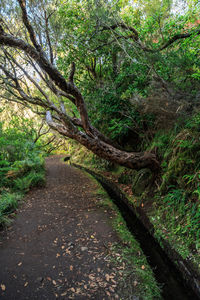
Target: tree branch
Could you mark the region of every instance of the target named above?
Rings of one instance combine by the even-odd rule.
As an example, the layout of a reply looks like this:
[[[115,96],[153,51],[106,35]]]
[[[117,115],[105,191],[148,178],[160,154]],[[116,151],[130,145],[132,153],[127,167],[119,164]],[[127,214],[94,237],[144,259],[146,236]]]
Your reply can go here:
[[[35,33],[31,24],[28,18],[27,12],[26,9],[26,0],[17,0],[20,6],[22,13],[22,19],[24,24],[27,29],[31,40],[35,48],[38,52],[43,52],[43,51],[40,45],[38,44]]]
[[[50,38],[49,33],[49,22],[48,24],[49,17],[52,15],[47,16],[46,9],[44,13],[45,15],[45,30],[47,41],[49,47],[50,61],[53,65],[54,60],[53,51]]]
[[[113,31],[117,28],[121,28],[125,30],[127,30],[133,32],[133,34],[132,35],[124,36],[118,36],[117,39],[122,39],[120,38],[127,39],[131,39],[135,41],[139,46],[141,49],[147,52],[155,53],[159,51],[161,51],[165,49],[169,46],[171,45],[178,40],[188,38],[194,35],[200,35],[200,29],[194,30],[191,32],[181,34],[177,34],[175,35],[171,38],[163,45],[156,49],[152,49],[147,47],[140,41],[138,32],[132,27],[122,23],[118,23],[110,26],[103,26],[103,28],[99,31],[109,30],[113,30]],[[105,43],[103,46],[110,44],[110,41],[109,43]],[[100,47],[97,47],[97,48],[92,51],[94,51],[98,49]]]
[[[22,40],[15,37],[4,32],[2,27],[0,24],[0,44],[15,48],[22,50],[26,53],[37,62],[41,69],[43,69],[49,76],[52,81],[64,92],[70,95],[75,99],[75,103],[80,113],[81,118],[83,123],[84,129],[88,134],[92,134],[89,121],[87,112],[83,97],[77,87],[73,84],[71,82],[67,83],[65,79],[57,69],[47,60],[46,56],[44,56],[42,52],[40,53],[33,47],[27,43]]]
[[[75,68],[75,64],[76,63],[72,62],[71,67],[69,78],[69,82],[73,85],[74,85],[74,80]]]

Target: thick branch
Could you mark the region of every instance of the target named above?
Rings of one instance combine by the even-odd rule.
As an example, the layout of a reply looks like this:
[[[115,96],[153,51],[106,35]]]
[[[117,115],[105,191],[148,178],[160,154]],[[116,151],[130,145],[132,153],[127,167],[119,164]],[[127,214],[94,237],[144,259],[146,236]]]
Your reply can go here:
[[[118,164],[129,168],[138,170],[142,168],[148,168],[152,170],[152,172],[156,173],[160,170],[160,166],[158,160],[157,162],[156,157],[154,154],[147,152],[136,152],[138,153],[133,152],[129,153],[125,151],[120,150],[98,139],[91,138],[86,134],[80,131],[75,134],[71,132],[69,132],[66,128],[52,120],[50,113],[47,113],[47,121],[50,127],[58,132],[62,135],[66,137],[72,138],[74,139],[97,155],[107,160],[112,161]]]
[[[181,34],[177,34],[175,35],[171,38],[163,45],[156,49],[152,49],[147,47],[140,41],[138,32],[132,27],[122,23],[118,23],[120,24],[115,24],[111,26],[103,26],[102,30],[100,31],[109,30],[114,30],[117,28],[121,28],[125,30],[131,31],[133,33],[132,35],[124,36],[118,36],[117,39],[122,39],[120,38],[127,39],[131,39],[135,41],[139,46],[141,49],[147,52],[155,53],[159,51],[161,51],[165,49],[169,46],[171,45],[178,40],[188,38],[195,35],[200,35],[200,29],[198,30],[194,30],[191,32]],[[110,41],[109,43],[106,43],[102,46],[105,46],[110,44]],[[94,51],[99,48],[97,48],[92,51]]]
[[[115,24],[110,26],[103,26],[102,31],[105,30],[115,30],[115,29],[120,27],[120,28],[131,31],[133,33],[132,37],[134,37],[135,41],[138,41],[139,37],[139,35],[137,31],[132,27],[122,23],[117,23],[119,24]]]
[[[170,39],[162,46],[158,49],[154,50],[154,52],[163,50],[172,44],[176,41],[182,39],[188,38],[194,35],[200,35],[200,30],[196,30],[190,33],[180,34],[178,34],[174,36]]]
[[[75,64],[76,63],[72,62],[71,67],[69,78],[69,82],[74,85],[74,80],[75,68]]]
[[[3,30],[3,29],[0,24],[0,44],[8,46],[22,50],[29,55],[33,59],[37,62],[41,69],[45,71],[49,76],[54,83],[64,92],[68,94],[73,96],[75,99],[75,104],[79,110],[85,131],[91,134],[90,131],[90,126],[87,112],[83,97],[77,87],[73,84],[71,82],[67,83],[65,79],[57,69],[47,60],[46,56],[43,55],[43,53],[38,53],[38,51],[33,47],[21,39],[19,39],[11,35],[6,34]]]
[[[157,172],[160,170],[160,166],[158,161],[156,160],[156,156],[153,154],[149,152],[139,152],[135,153],[133,152],[129,153],[125,151],[119,150],[112,146],[107,144],[100,140],[93,140],[89,137],[84,134],[86,133],[79,133],[79,135],[75,136],[74,139],[75,139],[98,156],[110,161],[112,161],[120,165],[133,169],[139,170],[143,168],[148,168],[152,170],[152,172]]]
[[[13,62],[24,74],[35,86],[46,99],[50,104],[49,96],[48,98],[48,96],[41,87],[29,74],[14,58],[15,57],[13,57],[5,50],[3,50],[4,52],[11,61],[13,61]]]
[[[22,18],[23,22],[29,33],[30,38],[33,44],[37,51],[42,51],[42,49],[40,45],[38,43],[36,39],[36,36],[32,26],[28,18],[26,8],[26,0],[18,0],[18,2],[20,6],[22,13]]]
[[[48,21],[50,16],[47,17],[47,14],[45,10],[45,29],[47,41],[49,47],[50,61],[53,65],[54,58],[53,53],[53,51],[50,38],[49,33],[49,23]]]

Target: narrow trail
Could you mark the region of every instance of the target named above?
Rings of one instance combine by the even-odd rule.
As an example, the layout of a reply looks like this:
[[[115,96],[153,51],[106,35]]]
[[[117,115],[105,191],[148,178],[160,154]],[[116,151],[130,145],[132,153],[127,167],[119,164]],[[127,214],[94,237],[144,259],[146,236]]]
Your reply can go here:
[[[106,244],[119,241],[110,224],[110,219],[112,215],[102,209],[98,208],[98,200],[94,195],[95,186],[90,179],[81,172],[61,162],[59,157],[52,157],[47,159],[46,165],[47,173],[47,183],[45,187],[35,189],[28,193],[26,200],[18,211],[17,216],[11,227],[0,233],[0,285],[4,288],[0,290],[0,300],[14,300],[37,299],[41,300],[48,299],[93,299],[97,300],[110,299],[119,299],[118,292],[118,279],[113,268],[106,259],[108,252]]]

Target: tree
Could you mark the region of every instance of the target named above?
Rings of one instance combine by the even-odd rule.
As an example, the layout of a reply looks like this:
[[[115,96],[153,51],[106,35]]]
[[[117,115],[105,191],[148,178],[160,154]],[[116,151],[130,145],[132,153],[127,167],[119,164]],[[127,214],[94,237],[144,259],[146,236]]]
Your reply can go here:
[[[1,98],[20,103],[35,110],[38,114],[42,116],[46,115],[46,120],[49,126],[64,136],[74,139],[99,156],[105,159],[112,161],[129,168],[139,169],[147,167],[156,172],[160,169],[159,164],[154,154],[149,152],[127,152],[120,149],[107,137],[91,124],[83,95],[80,90],[75,84],[74,80],[75,70],[75,63],[72,62],[67,81],[57,67],[56,54],[59,34],[56,34],[59,30],[56,24],[56,17],[52,18],[53,13],[55,15],[57,1],[42,1],[38,4],[31,0],[27,8],[26,0],[18,0],[22,15],[23,27],[14,24],[9,27],[3,13],[0,28],[0,41],[1,49],[0,62],[1,78],[3,89],[1,93]],[[143,51],[152,52],[166,48],[177,40],[191,36],[176,35],[167,41],[163,46],[156,50],[153,50],[147,47],[141,42],[137,31],[131,26],[117,23],[112,25],[112,28],[103,26],[102,30],[106,32],[120,28],[131,33],[125,38],[131,38]],[[39,8],[42,17],[39,24],[34,12],[34,7]],[[72,104],[69,108],[67,100]]]
[[[75,61],[77,70],[75,77],[79,79],[77,83],[87,103],[89,118],[98,129],[111,138],[121,143],[135,139],[131,146],[134,151],[140,151],[145,149],[144,145],[149,143],[156,129],[155,118],[151,113],[157,102],[157,112],[166,108],[159,105],[160,101],[155,101],[151,110],[144,109],[151,103],[144,97],[152,97],[151,93],[158,90],[159,84],[164,91],[160,96],[166,94],[168,104],[167,111],[173,112],[174,108],[171,103],[175,101],[178,93],[183,95],[181,100],[176,103],[179,107],[186,98],[193,99],[199,84],[197,79],[199,66],[198,51],[199,40],[197,21],[194,21],[199,17],[198,11],[190,10],[179,16],[175,15],[173,6],[170,12],[170,1],[166,0],[145,1],[139,0],[132,5],[127,0],[125,6],[121,6],[121,2],[114,2],[98,1],[99,6],[92,6],[92,1],[81,2],[68,0],[59,8],[60,22],[62,29],[62,35],[60,39],[58,67],[67,76],[68,67],[71,60]],[[188,31],[187,22],[193,22],[195,26]],[[174,110],[174,116],[181,116]],[[157,81],[157,88],[152,84]]]

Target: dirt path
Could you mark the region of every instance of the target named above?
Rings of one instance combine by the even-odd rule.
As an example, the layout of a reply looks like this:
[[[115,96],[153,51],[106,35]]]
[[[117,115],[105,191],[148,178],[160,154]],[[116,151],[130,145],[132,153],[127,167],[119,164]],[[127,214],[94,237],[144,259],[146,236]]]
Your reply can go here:
[[[21,207],[13,224],[8,230],[0,233],[0,299],[14,300],[35,299],[43,300],[60,299],[93,299],[97,300],[110,299],[119,299],[118,292],[118,279],[113,268],[107,260],[108,250],[105,246],[110,242],[114,242],[118,239],[111,226],[109,220],[112,216],[98,207],[98,201],[94,196],[94,187],[92,181],[80,171],[73,168],[61,162],[59,157],[52,157],[47,159],[47,183],[45,188],[38,188],[28,193],[26,201]]]

